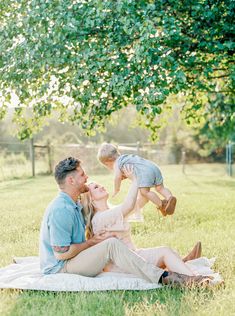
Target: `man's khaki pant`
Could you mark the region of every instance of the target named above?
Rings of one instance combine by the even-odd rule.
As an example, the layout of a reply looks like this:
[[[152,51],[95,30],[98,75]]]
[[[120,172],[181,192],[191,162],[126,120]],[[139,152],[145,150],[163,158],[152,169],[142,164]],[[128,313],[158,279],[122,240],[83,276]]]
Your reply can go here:
[[[59,272],[66,273],[70,273],[77,274],[90,277],[93,277],[102,272],[103,269],[107,263],[111,261],[117,265],[120,268],[128,273],[133,274],[150,282],[154,283],[158,283],[159,280],[164,271],[161,269],[147,262],[141,257],[132,251],[124,244],[116,238],[110,238],[81,252],[78,255],[71,259],[66,261],[65,265]]]

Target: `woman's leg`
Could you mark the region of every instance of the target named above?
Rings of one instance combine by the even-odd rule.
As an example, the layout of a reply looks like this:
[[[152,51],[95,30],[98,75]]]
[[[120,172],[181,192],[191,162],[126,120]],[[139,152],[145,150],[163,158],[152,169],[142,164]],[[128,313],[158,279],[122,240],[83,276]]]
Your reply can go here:
[[[197,242],[193,248],[186,256],[182,258],[182,261],[185,262],[196,259],[201,257],[202,249],[201,242],[199,242],[201,241]],[[161,264],[163,265],[159,266],[160,268],[164,269],[166,268],[165,264]]]
[[[166,268],[170,271],[176,272],[182,274],[188,275],[189,276],[193,276],[194,274],[191,270],[183,261],[177,253],[170,248],[168,247],[155,247],[157,248],[141,249],[137,250],[136,252],[148,262],[149,262],[156,265],[157,267],[162,268]]]

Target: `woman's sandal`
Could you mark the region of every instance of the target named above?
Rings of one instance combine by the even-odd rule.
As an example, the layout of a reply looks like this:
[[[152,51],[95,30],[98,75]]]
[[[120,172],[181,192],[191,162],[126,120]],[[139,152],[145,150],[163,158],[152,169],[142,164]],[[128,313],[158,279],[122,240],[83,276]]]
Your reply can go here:
[[[201,257],[202,251],[202,246],[200,241],[196,243],[196,244],[187,256],[182,259],[185,262],[196,259]]]

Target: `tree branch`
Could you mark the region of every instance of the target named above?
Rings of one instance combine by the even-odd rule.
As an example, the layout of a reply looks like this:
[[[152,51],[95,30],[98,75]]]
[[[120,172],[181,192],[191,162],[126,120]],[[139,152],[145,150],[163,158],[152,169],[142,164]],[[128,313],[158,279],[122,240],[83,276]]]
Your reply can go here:
[[[226,74],[218,76],[211,76],[207,78],[210,79],[215,79],[222,78],[229,77],[229,74],[224,75]]]

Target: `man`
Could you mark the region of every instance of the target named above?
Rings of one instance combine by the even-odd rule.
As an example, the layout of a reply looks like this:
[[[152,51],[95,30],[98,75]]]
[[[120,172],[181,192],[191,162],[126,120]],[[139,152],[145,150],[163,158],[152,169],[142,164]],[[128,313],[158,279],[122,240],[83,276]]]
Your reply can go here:
[[[49,205],[44,215],[41,227],[40,236],[40,263],[41,269],[44,274],[59,273],[73,273],[91,277],[95,276],[101,272],[106,264],[111,260],[124,271],[133,274],[150,282],[167,284],[171,283],[184,284],[189,284],[202,281],[203,277],[191,277],[173,272],[167,272],[147,262],[130,250],[121,242],[110,234],[109,236],[100,234],[95,236],[89,240],[85,240],[85,224],[82,212],[82,207],[77,202],[80,194],[89,191],[86,183],[88,178],[81,166],[79,159],[70,157],[59,162],[55,169],[55,178],[60,190],[59,194]]]

